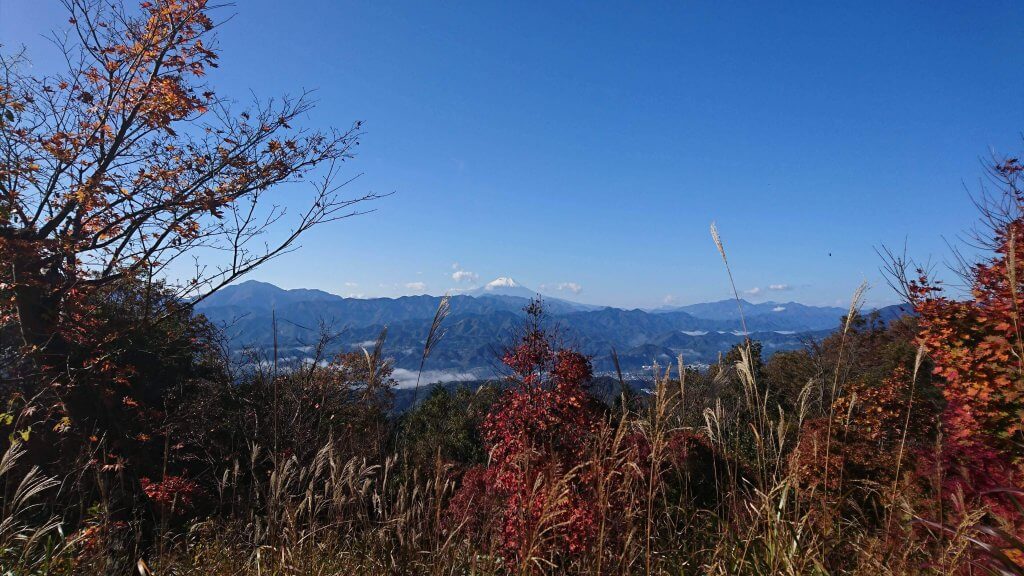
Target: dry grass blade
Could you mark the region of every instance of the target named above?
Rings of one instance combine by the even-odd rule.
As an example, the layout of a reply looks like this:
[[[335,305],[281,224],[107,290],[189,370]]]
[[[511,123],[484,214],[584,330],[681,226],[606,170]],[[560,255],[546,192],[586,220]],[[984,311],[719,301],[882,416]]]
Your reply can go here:
[[[373,385],[377,383],[383,354],[383,350],[387,335],[388,328],[385,326],[379,334],[374,344],[372,352],[368,351],[363,347],[364,358],[367,364],[368,372],[368,377],[367,388],[372,389]]]
[[[725,266],[736,303],[738,308],[741,324],[745,339],[749,340],[749,332],[746,324],[741,301],[738,293],[727,257],[725,249],[716,225],[713,221],[710,226],[710,232],[714,242],[719,252]]]
[[[612,361],[620,388],[620,395],[623,413],[628,412],[628,392],[627,385],[624,379],[617,350],[613,347],[610,352]]]
[[[40,522],[31,522],[37,514],[34,509],[42,504],[32,502],[41,494],[59,484],[56,480],[45,475],[34,465],[18,481],[11,497],[0,499],[2,506],[0,513],[0,564],[12,574],[34,574],[36,569],[48,558],[52,550],[47,550],[47,539],[60,527],[57,518],[51,517]],[[14,441],[0,458],[0,485],[11,485],[14,479],[8,477],[17,469],[16,464],[26,453],[20,442]],[[58,544],[57,551],[64,546]]]
[[[413,396],[413,405],[415,405],[418,398],[418,393],[422,376],[426,361],[429,357],[434,348],[443,338],[447,331],[443,326],[444,321],[450,313],[450,295],[446,294],[440,301],[429,330],[423,349]]]
[[[926,355],[926,349],[924,344],[920,344],[915,357],[913,370],[911,380],[911,388],[906,410],[906,414],[899,447],[895,472],[891,494],[892,500],[895,500],[898,485],[904,456],[908,431],[910,427],[910,422],[919,371]],[[891,526],[893,511],[889,509],[887,523],[887,531]]]
[[[863,297],[869,285],[864,281],[858,287],[852,296],[841,334],[835,367],[829,402],[828,422],[826,436],[824,483],[828,485],[830,470],[831,441],[834,412],[833,408],[837,396],[843,357],[847,336],[855,316],[859,311],[863,302]]]

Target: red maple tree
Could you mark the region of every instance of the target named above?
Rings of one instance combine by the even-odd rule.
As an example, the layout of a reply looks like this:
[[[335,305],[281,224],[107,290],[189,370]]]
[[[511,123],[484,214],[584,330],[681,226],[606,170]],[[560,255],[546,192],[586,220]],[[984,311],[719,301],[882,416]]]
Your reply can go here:
[[[307,95],[256,104],[238,113],[205,82],[206,73],[218,63],[212,7],[206,0],[159,0],[143,2],[133,11],[103,0],[66,0],[70,26],[66,40],[58,40],[69,68],[52,76],[34,76],[21,54],[0,54],[0,261],[0,321],[14,324],[27,352],[59,357],[89,312],[90,294],[127,280],[147,281],[168,276],[169,266],[187,256],[229,255],[196,267],[194,276],[173,284],[177,298],[194,302],[292,246],[300,234],[317,224],[353,214],[352,204],[374,197],[339,198],[338,164],[349,158],[358,142],[359,122],[345,130],[314,131],[291,127],[313,105]],[[276,243],[257,239],[281,220],[283,209],[266,205],[268,194],[280,184],[304,179],[323,165],[323,179],[316,183],[307,208]]]
[[[1020,261],[1024,254],[1024,194],[1017,184],[1024,168],[1015,158],[995,165],[993,175],[1004,185],[999,210],[985,212],[993,231],[989,243],[994,252],[992,256],[969,267],[964,275],[970,286],[970,298],[963,300],[950,297],[939,284],[920,271],[917,279],[908,283],[910,299],[919,318],[919,338],[935,364],[934,373],[942,378],[941,390],[946,404],[941,417],[943,438],[940,454],[936,463],[946,497],[962,492],[968,497],[979,498],[1004,516],[1017,518],[1016,507],[989,497],[992,490],[1024,485],[1024,365],[1024,338],[1021,313],[1024,301],[1021,291]]]
[[[479,516],[493,515],[497,521],[496,530],[502,553],[511,560],[520,561],[531,555],[551,553],[576,553],[586,548],[596,533],[594,514],[591,506],[591,482],[585,472],[572,471],[587,458],[587,446],[599,422],[598,413],[592,409],[586,389],[593,375],[589,358],[575,351],[557,346],[551,335],[540,326],[540,304],[528,306],[531,322],[521,339],[503,356],[503,363],[511,369],[511,386],[482,423],[482,434],[491,462],[484,470],[472,470],[467,473],[462,492],[456,495],[452,509],[467,524],[478,529],[486,523]],[[478,508],[489,502],[493,506],[485,511]],[[474,515],[472,501],[478,507]]]

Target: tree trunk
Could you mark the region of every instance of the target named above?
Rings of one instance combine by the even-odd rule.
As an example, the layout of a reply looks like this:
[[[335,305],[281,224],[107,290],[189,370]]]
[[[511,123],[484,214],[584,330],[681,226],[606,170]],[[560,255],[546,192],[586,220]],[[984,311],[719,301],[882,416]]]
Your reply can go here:
[[[60,307],[64,290],[64,275],[60,273],[58,264],[47,265],[38,242],[22,240],[8,241],[6,254],[10,259],[9,267],[11,276],[14,308],[17,318],[17,330],[29,354],[37,358],[63,353],[62,339],[59,330]]]

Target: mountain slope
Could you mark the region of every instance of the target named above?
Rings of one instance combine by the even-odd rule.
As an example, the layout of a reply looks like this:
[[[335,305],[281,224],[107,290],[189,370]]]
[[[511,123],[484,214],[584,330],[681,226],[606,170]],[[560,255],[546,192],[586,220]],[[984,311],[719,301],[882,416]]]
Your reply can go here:
[[[386,325],[388,332],[386,353],[395,360],[396,367],[408,371],[417,370],[426,336],[441,298],[429,295],[366,299],[344,298],[317,290],[283,290],[271,284],[250,281],[227,287],[195,307],[223,330],[235,352],[247,347],[269,356],[276,340],[281,358],[306,357],[323,331],[333,335],[330,353],[370,346]],[[560,299],[543,299],[552,326],[564,340],[592,357],[597,371],[612,371],[611,350],[616,350],[624,371],[644,371],[654,362],[674,362],[680,353],[687,363],[715,363],[719,354],[743,341],[735,300],[653,311],[587,307]],[[500,353],[524,318],[523,309],[534,295],[511,279],[499,279],[491,288],[451,297],[451,312],[445,322],[446,335],[435,348],[429,361],[429,369],[484,375],[499,365]],[[810,339],[822,338],[837,327],[845,310],[792,303],[743,304],[750,337],[763,343],[766,352],[799,348]],[[902,308],[890,307],[879,311],[887,322],[905,312]]]
[[[701,303],[665,309],[656,310],[657,313],[685,312],[695,317],[709,320],[733,322],[737,326],[740,322],[740,307],[750,330],[813,330],[833,327],[848,310],[837,307],[816,307],[793,302],[780,303],[771,301],[759,303],[753,303],[741,299],[738,307],[736,299],[728,299],[715,302]]]

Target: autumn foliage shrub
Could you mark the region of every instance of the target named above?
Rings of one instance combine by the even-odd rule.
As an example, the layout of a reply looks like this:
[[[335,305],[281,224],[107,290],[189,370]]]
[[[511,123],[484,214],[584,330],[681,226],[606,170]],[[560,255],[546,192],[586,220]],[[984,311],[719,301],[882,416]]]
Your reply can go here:
[[[144,477],[140,479],[143,491],[159,510],[163,514],[171,516],[189,511],[195,504],[197,499],[203,496],[202,490],[198,483],[183,476],[169,475],[158,481],[154,481]]]
[[[489,456],[489,464],[484,472],[471,471],[464,490],[492,494],[497,500],[497,535],[502,553],[511,560],[521,560],[532,555],[547,555],[546,545],[559,552],[578,553],[588,546],[596,532],[592,506],[592,486],[585,474],[572,474],[585,460],[588,443],[600,421],[585,388],[593,376],[589,359],[577,352],[556,346],[551,335],[540,326],[540,305],[529,308],[532,320],[521,339],[503,356],[503,363],[511,370],[510,387],[482,423],[482,437]]]
[[[1018,185],[1024,167],[1014,158],[995,166],[992,174],[1003,187],[998,213],[986,213],[993,227],[990,240],[993,256],[971,266],[965,271],[970,287],[970,297],[962,300],[947,295],[940,282],[933,281],[923,272],[909,284],[909,292],[920,323],[920,340],[934,363],[934,373],[942,378],[941,390],[946,404],[941,416],[942,445],[932,464],[932,473],[942,479],[941,491],[946,499],[962,494],[970,500],[982,502],[1020,526],[1024,519],[1014,506],[988,496],[990,490],[1024,485],[1024,344],[1020,263],[1024,252],[1024,194]]]
[[[934,435],[934,412],[919,396],[916,407],[911,398],[914,392],[913,374],[899,365],[889,377],[880,382],[858,381],[850,383],[832,405],[831,426],[828,416],[805,422],[796,448],[790,456],[790,468],[803,486],[820,490],[830,498],[843,503],[848,512],[853,505],[861,513],[877,512],[889,504],[897,477],[913,470],[916,456],[930,447],[929,442]]]

